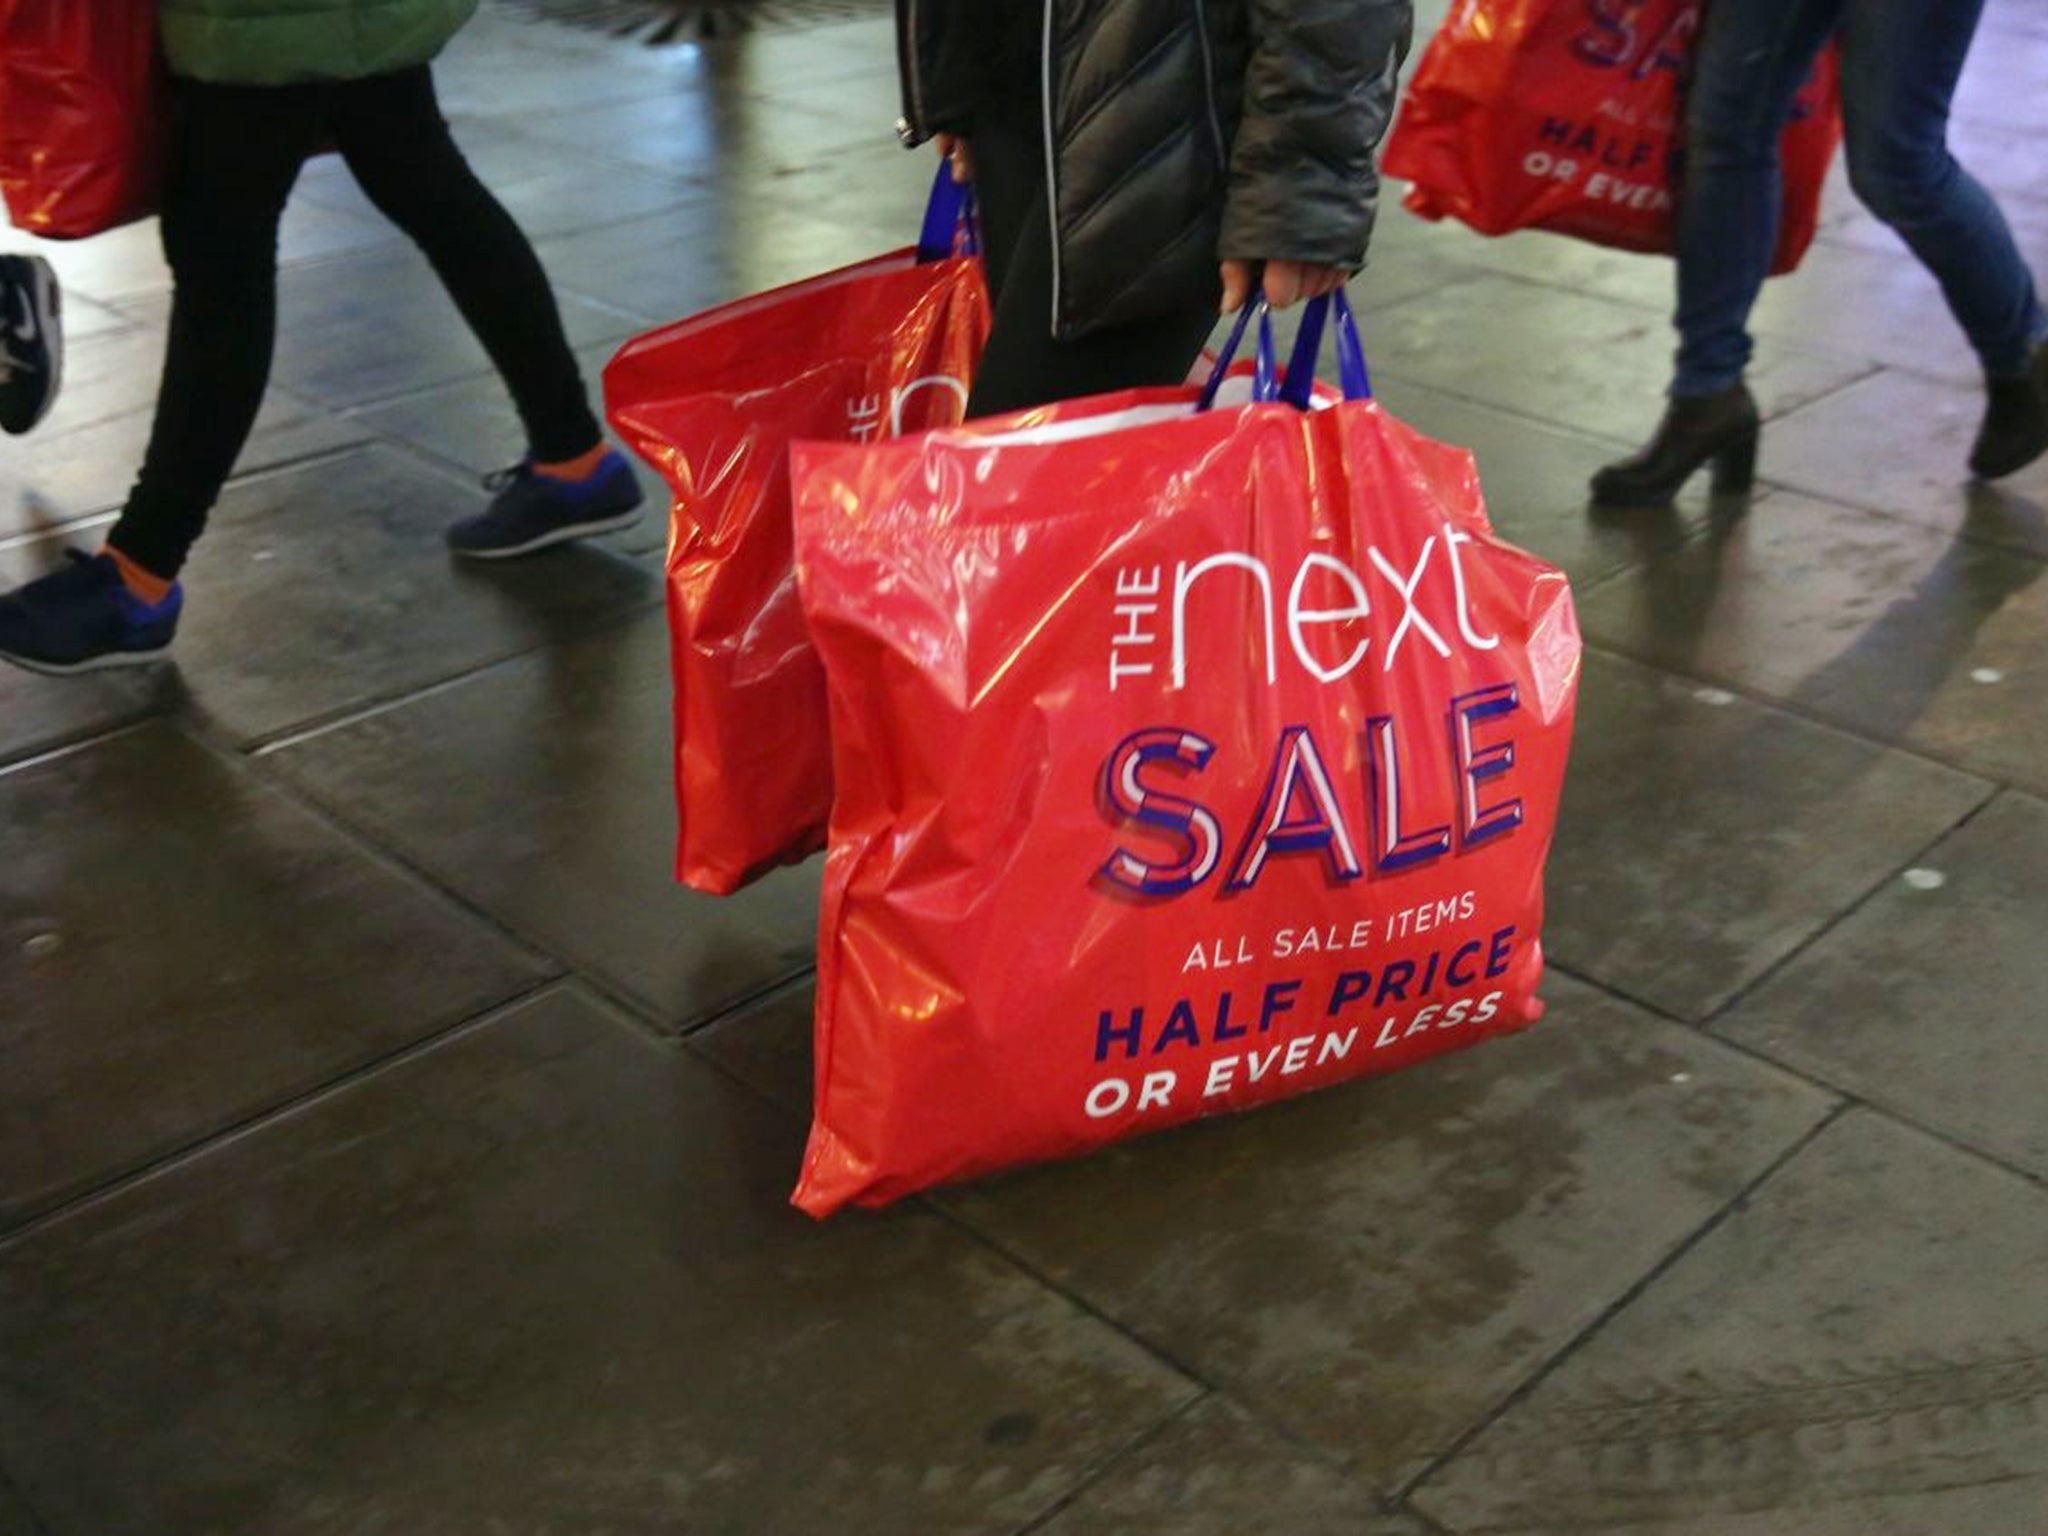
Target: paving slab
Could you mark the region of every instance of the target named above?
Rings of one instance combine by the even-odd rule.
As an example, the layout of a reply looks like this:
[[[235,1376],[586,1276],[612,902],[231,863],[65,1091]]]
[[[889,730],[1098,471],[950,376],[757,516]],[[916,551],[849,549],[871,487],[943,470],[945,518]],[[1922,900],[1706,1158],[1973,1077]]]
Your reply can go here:
[[[623,47],[599,29],[529,24],[484,13],[462,32],[446,52],[440,72],[442,104],[452,115],[513,122],[528,102],[532,111],[566,112],[581,106],[602,107],[648,96],[699,91],[746,95],[762,103],[846,90],[850,84],[897,93],[893,20],[886,14],[844,21],[822,16],[802,26],[767,26],[729,35],[654,46]],[[547,72],[544,81],[527,79],[538,68]]]
[[[74,299],[84,297],[125,310],[131,301],[169,293],[173,280],[163,256],[159,222],[151,218],[79,241],[44,241],[11,229],[6,237],[9,250],[39,253],[52,262],[66,291],[67,335],[72,334],[71,313]],[[402,241],[403,237],[387,223],[356,211],[322,207],[296,197],[288,204],[279,229],[279,258],[282,266],[354,255]],[[309,161],[309,166],[340,163],[335,159]]]
[[[1528,416],[1619,441],[1633,442],[1648,435],[1662,409],[1673,345],[1667,320],[1647,309],[1491,274],[1412,300],[1369,320],[1365,327],[1373,354],[1382,359],[1381,373]],[[1774,416],[1836,390],[1873,369],[1863,358],[1765,340],[1749,379],[1766,414]]]
[[[1638,659],[1780,699],[1871,739],[1905,745],[1991,778],[2048,791],[2048,562],[1964,537],[1945,536],[1916,525],[1796,496],[1778,495],[1740,521],[1722,524],[1581,599],[1579,617],[1589,637]]]
[[[153,423],[154,404],[58,433],[42,431],[0,463],[0,539],[41,532],[96,514],[117,510],[125,502],[140,470]],[[330,453],[366,440],[371,434],[366,428],[341,420],[273,389],[268,396],[235,468],[240,475]]]
[[[172,656],[189,703],[239,743],[258,742],[440,681],[657,603],[660,589],[644,569],[604,550],[567,547],[523,561],[483,564],[454,560],[441,535],[447,523],[481,509],[485,496],[388,450],[373,448],[231,484],[186,572],[187,603]],[[14,552],[24,576],[52,567],[61,559],[61,542],[54,539]]]
[[[1129,1144],[1086,1159],[945,1192],[943,1203],[1057,1284],[1244,1404],[1258,1421],[1343,1461],[1377,1493],[1388,1494],[1439,1455],[1737,1193],[1828,1109],[1824,1094],[1580,985],[1552,979],[1553,1017],[1525,1035],[1391,1077]]]
[[[1930,280],[1832,172],[1815,252],[1759,306],[1768,482],[1747,515],[1694,494],[1662,517],[1587,515],[1586,477],[1650,429],[1667,378],[1673,265],[1538,234],[1493,241],[1386,206],[1357,300],[1382,397],[1405,421],[1475,449],[1501,531],[1571,572],[1596,654],[1553,882],[1553,954],[1706,1030],[1685,1030],[1559,975],[1552,1018],[1527,1037],[1391,1080],[963,1190],[814,1229],[784,1208],[809,1102],[815,867],[716,903],[669,884],[668,688],[659,614],[662,518],[566,556],[480,571],[445,561],[440,525],[482,504],[472,477],[517,455],[514,414],[426,267],[329,156],[307,165],[284,227],[281,387],[198,561],[180,666],[60,682],[0,669],[0,1062],[21,992],[78,963],[61,1059],[185,1120],[93,1185],[288,1099],[299,1106],[23,1231],[5,1204],[8,1145],[62,1157],[156,1125],[128,1103],[39,1140],[56,1089],[1,1083],[0,1536],[978,1533],[1378,1536],[2040,1536],[2043,1492],[2040,1191],[1962,1154],[2048,1175],[2034,1107],[2047,787],[2048,471],[1971,487],[1961,467],[1981,406],[1974,364]],[[891,18],[780,28],[655,50],[490,4],[436,65],[442,99],[473,165],[544,249],[595,393],[599,362],[633,330],[904,243],[921,213],[933,156],[898,149]],[[168,279],[150,223],[51,251],[71,289],[72,388],[36,438],[0,449],[0,586],[97,537],[135,468],[159,369]],[[2048,33],[2035,0],[1990,0],[1952,135],[2040,265],[2048,260],[2041,103],[2026,96]],[[479,1027],[423,1022],[436,997],[502,950],[540,977],[573,966],[637,1017],[569,984]],[[56,765],[162,737],[208,766],[50,779]],[[158,725],[72,752],[73,744],[170,710],[270,756],[245,765]],[[1749,1201],[1728,1202],[1835,1106],[1830,1088],[1866,1102]],[[1382,1504],[1509,1403],[1505,1417],[1406,1514]],[[1605,1324],[1614,1302],[1720,1213],[1730,1218]],[[345,908],[306,940],[273,905]],[[1818,1167],[1794,1211],[1772,1196]]]
[[[2028,47],[2048,43],[2048,17],[2028,0],[1988,0],[1982,15],[1981,30],[1985,47]]]
[[[790,167],[750,189],[736,184],[720,193],[736,201],[771,200],[807,212],[849,232],[851,252],[876,253],[915,242],[939,160],[932,145],[908,152],[897,142],[850,146],[814,163]]]
[[[515,117],[456,117],[451,124],[457,144],[492,194],[503,204],[529,238],[571,232],[638,216],[702,196],[702,191],[682,178],[643,172],[621,165],[607,165],[601,175],[593,175],[588,157],[519,135]],[[294,198],[370,220],[383,220],[338,157],[309,163],[294,194]],[[528,77],[554,77],[560,72],[529,53],[517,62]],[[500,107],[511,93],[497,83],[492,97]],[[404,239],[394,228],[393,239]]]
[[[1557,963],[1682,1018],[1700,1021],[1830,923],[1987,799],[1993,786],[1980,779],[1595,651],[1587,658],[1557,840],[1549,868],[1546,948]]]
[[[838,19],[820,18],[816,25],[763,29],[739,36],[707,40],[696,47],[702,70],[708,78],[726,79],[759,95],[772,96],[787,89],[836,84],[856,75],[881,74],[895,90],[897,75],[895,19],[886,9],[867,16]]]
[[[668,1026],[687,1027],[808,968],[813,963],[819,875],[815,864],[774,874],[734,897],[719,899],[688,892],[672,882],[674,824],[667,636],[663,615],[652,613],[576,643],[547,649],[293,746],[277,754],[283,769],[343,816],[538,944],[622,991]]]
[[[226,1530],[294,1536],[466,1536],[497,1530],[552,1536],[902,1531],[1009,1536],[1194,1397],[1193,1384],[928,1211],[815,1225],[785,1204],[801,1145],[797,1128],[706,1067],[651,1041],[575,992],[554,992],[0,1249],[0,1449],[53,1536],[194,1536]]]
[[[1566,1536],[1595,1530],[1620,1536],[2037,1536],[2048,1496],[2048,1303],[2039,1280],[2048,1259],[2048,1191],[1863,1111],[1831,1127],[1417,1494],[1418,1507],[1459,1536]]]
[[[122,331],[131,328],[136,322],[108,305],[92,301],[67,286],[62,293],[62,322],[67,345],[88,337]],[[11,254],[22,254],[29,241],[17,246],[18,232],[12,232],[7,236]],[[49,256],[50,250],[59,248],[52,242],[45,242],[43,252],[55,265],[59,258]]]
[[[815,975],[803,976],[775,994],[723,1016],[685,1038],[686,1047],[705,1056],[794,1117],[807,1122],[812,1108],[814,1058],[812,1030],[816,995]]]
[[[495,36],[473,25],[457,35],[436,73],[437,94],[443,111],[455,125],[460,143],[475,143],[486,156],[498,125],[615,106],[648,97],[671,97],[691,89],[698,71],[679,51],[606,46],[604,37],[565,27],[550,27],[543,37],[530,28],[500,28]],[[487,180],[497,168],[485,161],[477,167]]]
[[[1854,200],[1838,155],[1825,191],[1821,237],[1794,271],[1766,282],[1750,319],[1762,363],[1752,382],[1768,385],[1775,359],[1789,350],[1873,360],[1974,388],[1983,372],[1936,282],[1893,233]],[[1408,217],[1390,220],[1374,234],[1375,247],[1416,248],[1526,281],[1656,313],[1650,351],[1660,392],[1669,377],[1669,355],[1677,343],[1669,321],[1675,300],[1675,268],[1667,256],[1644,256],[1534,231],[1488,240],[1454,223],[1432,225]],[[2006,197],[2007,212],[2024,251],[2048,255],[2048,205]],[[2024,93],[1999,90],[1988,77],[1976,83],[1975,101],[1992,103],[1986,111],[2007,129]],[[1622,427],[1592,428],[1623,436],[1647,436],[1652,422],[1638,409]],[[2022,74],[2035,67],[2032,53],[2018,52],[2011,68]],[[2015,146],[2005,158],[2017,164],[2022,152]],[[1976,56],[1998,53],[1993,47],[1977,47]]]
[[[10,470],[33,462],[41,445],[59,439],[79,429],[150,409],[155,400],[164,360],[165,333],[160,322],[169,305],[163,305],[157,323],[147,324],[132,320],[125,327],[67,341],[61,389],[33,437],[7,443],[6,456]]]
[[[1201,1402],[1152,1439],[1112,1464],[1073,1504],[1035,1531],[1047,1536],[1312,1536],[1426,1536],[1425,1527],[1412,1517],[1382,1514],[1373,1497],[1317,1456],[1279,1437],[1221,1398]]]
[[[0,1229],[450,1026],[544,979],[548,970],[460,912],[391,872],[276,794],[167,726],[155,725],[0,775],[0,1059]]]
[[[517,174],[491,177],[486,183],[531,240],[595,228],[696,202],[703,192],[684,178],[643,172],[621,166],[606,166],[601,175],[593,175],[587,158],[574,153],[549,154],[538,144],[493,129],[491,134],[504,151],[516,156]]]
[[[1675,265],[1669,257],[1616,250],[1544,231],[1525,231],[1486,237],[1453,219],[1429,222],[1403,210],[1396,215],[1383,211],[1373,237],[1373,260],[1382,251],[1397,251],[1487,271],[1542,288],[1590,294],[1643,312],[1643,318],[1654,317],[1652,351],[1659,326],[1664,339],[1662,358],[1666,362],[1677,340],[1669,322],[1675,299]]]
[[[2038,87],[2038,56],[2031,48],[2011,46],[2004,29],[1995,27],[1970,52],[1957,93],[1955,115],[1967,121],[1985,121],[2028,132],[2038,138],[2048,138],[2048,103],[2043,103]]]
[[[1563,568],[1577,589],[1611,576],[1682,541],[1710,510],[1702,476],[1673,509],[1621,514],[1588,507],[1591,474],[1616,456],[1615,445],[1396,379],[1379,385],[1379,398],[1395,417],[1430,436],[1474,451],[1490,517],[1500,535]]]
[[[1752,315],[1752,329],[1759,338],[1775,337],[1789,344],[1863,356],[1971,386],[1981,378],[1982,367],[1953,318],[1932,275],[1914,260],[1830,243],[1815,243],[1796,272],[1769,281]]]
[[[98,736],[169,710],[178,699],[175,678],[157,669],[114,676],[76,677],[47,677],[5,665],[0,672],[0,766]],[[0,557],[0,571],[8,564]]]
[[[1995,104],[1972,104],[1969,115],[1952,121],[1948,136],[1949,150],[2003,207],[2016,204],[2048,202],[2048,189],[2044,189],[2039,176],[2040,136],[2030,124],[2014,120],[2012,112]]]
[[[1985,408],[1982,389],[1885,370],[1771,424],[1762,436],[1762,472],[1767,479],[1825,498],[1870,507],[1945,532],[1970,532],[1972,536],[2048,557],[2048,459],[1992,485],[1971,482],[1965,465]]]
[[[2038,69],[2038,40],[2001,31],[1988,10],[1954,105],[1953,120],[1963,124],[1966,135],[1985,128],[1996,130],[2006,121],[2041,112],[2032,85],[2017,93],[2004,87],[1977,89],[1987,81],[1977,79],[1980,65],[1995,60],[1994,68],[2028,77]],[[1903,266],[1919,267],[1902,238],[1866,209],[1849,188],[1844,157],[1838,157],[1831,170],[1819,237],[1824,242],[1850,244],[1896,258]],[[2048,258],[2048,200],[2038,188],[2008,188],[1995,198],[2022,252],[2038,274]],[[1971,150],[1960,149],[1965,170],[1971,169]],[[1956,326],[1943,310],[1944,327],[1952,332]]]
[[[540,242],[539,248],[550,269],[578,290],[637,318],[628,328],[632,333],[915,243],[917,226],[907,226],[883,239],[868,242],[796,203],[750,198],[712,203],[691,203],[618,225]]]
[[[494,374],[402,396],[358,411],[344,418],[356,431],[397,437],[469,476],[481,477],[517,461],[525,451],[524,433],[510,397]],[[647,500],[647,511],[638,525],[594,542],[637,553],[666,547],[670,493],[660,476],[633,455],[628,454]],[[607,342],[578,350],[578,362],[594,399],[601,395],[602,369],[618,349],[615,343]]]
[[[1769,410],[1778,408],[1771,395],[1774,361],[1789,351],[1880,362],[1975,388],[1982,369],[1945,303],[1937,283],[1888,228],[1871,217],[1851,195],[1838,159],[1826,190],[1820,236],[1796,271],[1767,281],[1749,323],[1759,342],[1759,368],[1752,377]],[[1432,227],[1410,217],[1375,233],[1375,243],[1422,250],[1451,261],[1654,314],[1648,351],[1658,373],[1656,394],[1661,394],[1677,339],[1669,321],[1676,301],[1675,265],[1669,257],[1614,250],[1538,231],[1487,239],[1450,222]],[[2011,211],[2025,250],[2035,250],[2048,206],[2014,202]],[[1654,420],[1638,407],[1623,426],[1598,428],[1625,437],[1645,437]]]
[[[2048,1077],[2048,945],[2048,801],[2009,792],[1928,853],[1917,869],[1891,884],[1714,1025],[1717,1033],[2047,1179],[2048,1125],[2042,1117],[2040,1084]]]
[[[348,259],[285,268],[279,278],[279,337],[273,378],[294,394],[328,407],[345,407],[489,372],[490,362],[422,255],[409,247],[374,251]],[[626,335],[636,327],[633,319],[578,295],[556,271],[557,300],[571,345],[586,345]],[[168,319],[169,299],[139,299],[125,308],[137,318],[158,328]],[[144,398],[153,397],[155,378],[151,375]]]
[[[605,159],[745,187],[782,170],[809,165],[840,150],[894,142],[894,124],[901,107],[895,93],[866,74],[835,91],[826,89],[799,102],[786,96],[771,105],[720,82],[701,88],[669,91],[561,113],[523,114],[518,129],[527,137]]]
[[[1845,191],[1832,202],[1817,238],[1824,243],[1851,245],[1905,262],[1915,261],[1903,239]],[[2006,199],[2000,205],[2023,256],[2037,273],[2048,267],[2048,203]],[[1952,330],[1955,322],[1945,317],[1945,324]]]

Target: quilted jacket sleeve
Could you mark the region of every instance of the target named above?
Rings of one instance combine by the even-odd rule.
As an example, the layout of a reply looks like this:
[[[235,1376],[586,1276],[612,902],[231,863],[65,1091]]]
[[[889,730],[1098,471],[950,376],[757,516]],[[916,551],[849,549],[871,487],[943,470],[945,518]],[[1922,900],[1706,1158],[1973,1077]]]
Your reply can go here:
[[[1362,264],[1376,214],[1378,182],[1373,153],[1389,126],[1395,103],[1397,76],[1412,35],[1413,7],[1409,0],[1246,0],[1250,46],[1241,121],[1233,145],[1220,256],[1241,259],[1290,259],[1356,268]]]

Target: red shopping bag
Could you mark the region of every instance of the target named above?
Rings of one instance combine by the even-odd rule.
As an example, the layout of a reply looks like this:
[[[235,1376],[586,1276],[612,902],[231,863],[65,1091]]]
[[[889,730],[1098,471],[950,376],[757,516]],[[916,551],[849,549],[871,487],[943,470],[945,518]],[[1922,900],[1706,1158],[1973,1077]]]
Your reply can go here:
[[[823,676],[796,598],[786,446],[796,437],[871,440],[960,420],[990,322],[986,290],[978,259],[906,250],[713,310],[629,342],[604,372],[608,413],[620,435],[665,477],[674,495],[667,568],[674,685],[675,777],[679,818],[677,877],[697,889],[725,895],[780,863],[799,861],[823,847],[832,794]]]
[[[1187,391],[1148,391],[875,445],[801,443],[792,450],[800,587],[830,687],[837,787],[820,935],[815,1120],[795,1203],[815,1216],[1016,1164],[1083,1152],[1136,1134],[1415,1062],[1530,1023],[1540,1015],[1542,875],[1567,754],[1580,647],[1566,578],[1492,535],[1469,453],[1422,438],[1364,398],[1310,412],[1282,402],[1200,412]],[[1361,359],[1346,394],[1364,394]]]
[[[157,42],[157,0],[0,0],[0,189],[15,227],[48,238],[83,238],[151,214],[156,210],[166,143],[166,100]]]
[[[1458,0],[1419,64],[1381,159],[1386,173],[1412,183],[1405,205],[1427,219],[1453,216],[1485,235],[1542,228],[1624,250],[1665,253],[1675,249],[1676,183],[1681,172],[1682,87],[1700,17],[1700,0]],[[1782,138],[1783,198],[1774,273],[1795,269],[1815,234],[1823,182],[1840,137],[1836,55],[1830,47],[1802,91]]]

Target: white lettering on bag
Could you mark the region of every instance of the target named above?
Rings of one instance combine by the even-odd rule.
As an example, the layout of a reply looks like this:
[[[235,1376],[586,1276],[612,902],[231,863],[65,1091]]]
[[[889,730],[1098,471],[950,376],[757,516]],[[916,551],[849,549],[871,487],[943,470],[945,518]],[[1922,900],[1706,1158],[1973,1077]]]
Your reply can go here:
[[[1275,685],[1283,654],[1319,683],[1340,683],[1364,662],[1374,642],[1369,634],[1359,634],[1341,655],[1332,656],[1314,642],[1346,625],[1361,626],[1375,615],[1373,586],[1399,603],[1399,617],[1383,648],[1381,671],[1391,672],[1412,639],[1447,659],[1455,654],[1451,633],[1471,651],[1491,651],[1501,644],[1500,636],[1482,630],[1476,622],[1470,580],[1461,547],[1474,542],[1473,536],[1447,523],[1424,541],[1405,572],[1379,545],[1367,545],[1360,566],[1319,550],[1306,554],[1294,569],[1284,597],[1285,646],[1280,645],[1281,605],[1275,571],[1264,559],[1243,552],[1223,551],[1174,565],[1168,601],[1164,570],[1157,566],[1123,568],[1114,573],[1113,627],[1109,647],[1110,689],[1166,674],[1168,692],[1189,688],[1190,638],[1197,626],[1233,611],[1245,613],[1259,653],[1251,662]],[[1325,584],[1322,594],[1313,589],[1316,577]],[[1163,647],[1165,667],[1154,659]]]

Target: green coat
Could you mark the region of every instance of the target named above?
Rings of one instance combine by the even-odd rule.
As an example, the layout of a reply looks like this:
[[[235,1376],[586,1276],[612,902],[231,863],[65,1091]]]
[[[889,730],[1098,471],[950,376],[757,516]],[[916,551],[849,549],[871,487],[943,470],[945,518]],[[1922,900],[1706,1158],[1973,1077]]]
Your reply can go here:
[[[265,86],[360,79],[429,62],[473,14],[478,0],[161,0],[162,39],[171,69],[178,75],[215,84]],[[94,4],[97,0],[61,0],[65,3]]]

